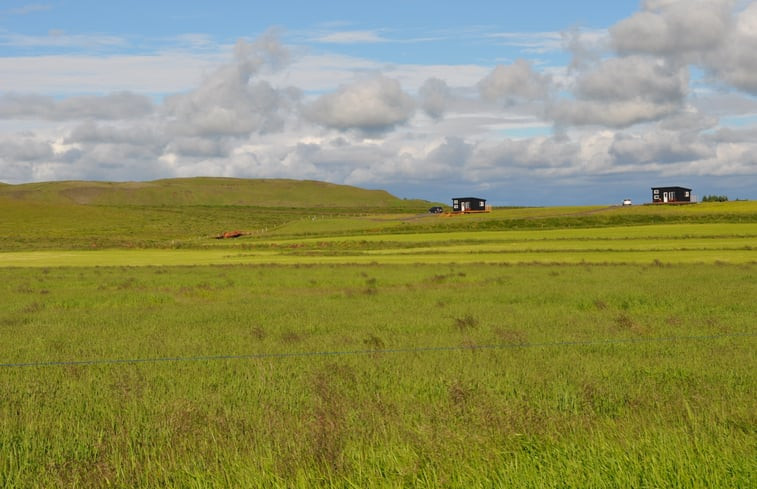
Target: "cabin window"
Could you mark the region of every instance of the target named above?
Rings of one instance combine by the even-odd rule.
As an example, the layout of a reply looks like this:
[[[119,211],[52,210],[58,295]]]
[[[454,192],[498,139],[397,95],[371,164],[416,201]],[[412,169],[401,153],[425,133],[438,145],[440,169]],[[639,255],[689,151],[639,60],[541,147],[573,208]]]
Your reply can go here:
[[[690,197],[690,192],[688,191],[685,192],[685,197]]]

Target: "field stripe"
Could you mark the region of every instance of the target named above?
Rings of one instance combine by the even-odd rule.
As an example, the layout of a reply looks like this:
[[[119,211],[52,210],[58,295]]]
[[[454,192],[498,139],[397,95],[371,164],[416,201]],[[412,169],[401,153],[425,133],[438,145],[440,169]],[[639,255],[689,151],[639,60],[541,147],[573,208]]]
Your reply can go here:
[[[575,264],[582,263],[645,264],[652,263],[757,263],[757,223],[708,223],[625,227],[548,230],[514,230],[333,236],[309,238],[256,239],[244,240],[227,247],[196,248],[104,249],[60,251],[49,250],[0,252],[0,267],[53,267],[172,266],[248,264],[380,264],[525,263]]]
[[[654,263],[677,264],[706,264],[723,263],[738,264],[757,263],[757,250],[749,249],[677,250],[541,250],[528,251],[516,250],[480,250],[472,247],[466,251],[459,250],[447,251],[443,249],[418,251],[400,250],[369,251],[338,254],[321,253],[303,254],[280,254],[249,252],[231,254],[227,251],[210,250],[206,251],[161,250],[54,252],[14,252],[0,253],[0,268],[51,267],[111,267],[184,266],[266,264],[282,265],[317,264],[470,264],[482,263],[503,264],[650,264]]]

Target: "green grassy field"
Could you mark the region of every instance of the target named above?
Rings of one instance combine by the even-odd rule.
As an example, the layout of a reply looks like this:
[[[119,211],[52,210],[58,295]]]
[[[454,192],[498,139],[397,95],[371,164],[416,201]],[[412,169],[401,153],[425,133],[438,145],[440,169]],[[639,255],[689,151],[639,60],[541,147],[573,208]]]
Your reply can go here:
[[[757,476],[757,357],[757,305],[757,203],[741,202],[674,207],[498,209],[489,214],[449,217],[428,216],[414,207],[388,209],[281,207],[217,204],[147,205],[119,204],[101,193],[102,205],[13,197],[0,200],[5,216],[0,228],[0,488],[307,487],[616,487],[752,487]],[[231,228],[250,232],[235,240],[215,240],[212,236]],[[192,195],[209,193],[195,180]],[[61,196],[54,185],[43,194]]]
[[[230,240],[206,240],[207,247],[177,245],[173,248],[121,249],[12,251],[0,253],[0,265],[4,267],[193,265],[202,264],[290,264],[408,263],[650,263],[752,263],[757,261],[757,223],[662,224],[628,227],[612,227],[535,230],[430,232],[402,233],[346,234],[343,230],[333,236],[328,225],[319,237],[283,238],[261,235]]]
[[[757,224],[757,202],[733,202],[675,206],[503,208],[490,213],[448,217],[427,214],[429,202],[397,199],[383,192],[309,182],[295,182],[286,180],[246,181],[231,179],[187,179],[140,183],[65,182],[1,186],[0,194],[0,251],[180,248],[204,249],[254,246],[257,241],[293,238],[355,236],[496,231],[534,231],[603,228],[629,228],[669,224]],[[245,236],[237,241],[213,240],[214,236],[233,230],[243,231]]]
[[[2,269],[2,382],[0,386],[0,487],[346,487],[504,487],[748,487],[755,476],[755,350],[753,298],[757,292],[754,265],[443,265],[356,265]]]

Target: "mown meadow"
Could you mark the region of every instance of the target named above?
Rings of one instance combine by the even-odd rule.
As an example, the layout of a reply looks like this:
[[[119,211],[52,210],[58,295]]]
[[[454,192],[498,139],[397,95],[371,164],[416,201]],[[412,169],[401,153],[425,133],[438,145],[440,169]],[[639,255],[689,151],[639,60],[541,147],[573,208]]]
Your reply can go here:
[[[4,234],[0,268],[0,488],[83,487],[752,487],[757,473],[756,357],[757,277],[755,210],[752,203],[724,203],[725,207],[606,209],[502,209],[486,215],[433,218],[414,212],[366,212],[303,208],[262,232],[228,241],[211,238],[243,213],[218,217],[201,233],[204,217],[187,218],[188,227],[167,239],[138,233],[144,246],[122,247],[144,213],[167,208],[123,206],[125,226],[93,218],[81,225],[98,231],[109,246],[92,247],[74,233],[76,216],[115,212],[118,206],[77,207],[50,219],[62,204],[35,206],[38,216],[20,227],[23,244]],[[54,240],[33,245],[41,234],[35,224],[45,221]],[[174,212],[186,216],[211,214],[202,207],[175,207]],[[170,225],[156,216],[155,229]]]

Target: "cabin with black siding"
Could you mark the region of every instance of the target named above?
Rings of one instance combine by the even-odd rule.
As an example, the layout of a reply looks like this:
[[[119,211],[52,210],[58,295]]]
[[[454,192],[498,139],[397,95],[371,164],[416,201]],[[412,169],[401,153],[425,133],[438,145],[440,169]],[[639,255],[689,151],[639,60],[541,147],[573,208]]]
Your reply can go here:
[[[671,187],[652,187],[652,203],[690,203],[692,200],[692,195],[691,193],[692,189],[682,187],[675,186]]]
[[[459,197],[452,199],[452,212],[466,213],[471,212],[485,212],[489,210],[486,205],[486,199],[475,197]]]

